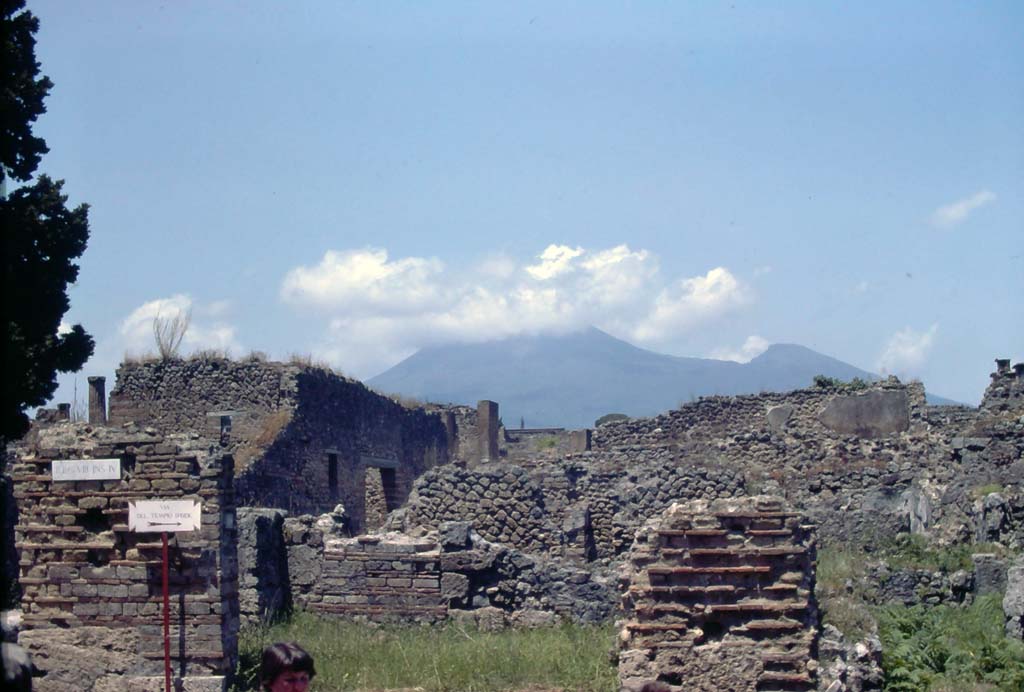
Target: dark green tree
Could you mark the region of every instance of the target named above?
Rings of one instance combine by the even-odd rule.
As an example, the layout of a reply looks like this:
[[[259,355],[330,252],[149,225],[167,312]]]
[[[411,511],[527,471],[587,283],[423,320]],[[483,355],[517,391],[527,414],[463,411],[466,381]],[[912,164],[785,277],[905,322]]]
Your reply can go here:
[[[25,183],[0,200],[0,315],[2,359],[0,395],[0,442],[16,439],[28,429],[27,408],[43,405],[56,390],[56,373],[78,371],[93,352],[94,342],[79,324],[60,334],[60,322],[69,308],[68,287],[77,279],[78,267],[75,262],[85,249],[89,233],[87,204],[68,210],[66,196],[62,194],[62,182],[42,176],[32,180],[42,155],[49,151],[44,140],[32,134],[32,125],[45,110],[44,100],[52,86],[35,59],[35,34],[40,26],[37,18],[24,9],[24,0],[0,0],[0,147],[0,184],[10,187],[11,181]]]

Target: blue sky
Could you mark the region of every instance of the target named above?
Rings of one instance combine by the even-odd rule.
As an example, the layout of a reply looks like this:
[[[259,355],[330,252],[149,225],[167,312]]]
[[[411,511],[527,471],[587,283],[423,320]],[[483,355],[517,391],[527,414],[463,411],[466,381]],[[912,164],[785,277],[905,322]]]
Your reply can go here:
[[[424,345],[595,325],[641,346],[676,355],[749,358],[774,341],[799,343],[872,371],[921,378],[934,393],[977,404],[997,356],[1024,360],[1024,233],[1024,7],[1017,3],[421,3],[97,2],[29,1],[41,22],[36,55],[55,85],[36,130],[52,148],[39,170],[64,179],[72,202],[89,202],[92,234],[68,317],[98,338],[97,354],[78,376],[112,373],[123,354],[152,351],[151,318],[190,308],[193,318],[185,349],[225,348],[238,357],[256,349],[278,358],[308,353],[360,378],[373,376]],[[76,376],[66,376],[57,399],[71,400]]]

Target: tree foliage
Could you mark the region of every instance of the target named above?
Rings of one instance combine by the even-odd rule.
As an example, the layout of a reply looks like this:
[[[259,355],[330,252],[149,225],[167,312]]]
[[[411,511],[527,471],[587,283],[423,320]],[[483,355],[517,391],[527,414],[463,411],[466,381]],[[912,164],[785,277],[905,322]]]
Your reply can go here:
[[[0,268],[3,385],[0,389],[0,440],[17,439],[29,426],[24,409],[44,404],[56,390],[56,373],[78,370],[93,352],[93,340],[79,324],[62,331],[61,321],[69,307],[67,288],[77,279],[78,268],[74,261],[84,252],[88,238],[88,208],[85,204],[69,210],[61,183],[43,175],[30,182],[42,155],[49,151],[44,140],[32,134],[32,124],[45,109],[43,102],[52,84],[48,78],[40,75],[34,49],[38,20],[24,8],[24,0],[0,0],[0,69],[5,83],[0,95],[0,181],[9,178],[26,183],[0,202],[0,229],[3,235]]]
[[[598,427],[606,423],[630,419],[627,415],[620,413],[610,413],[602,416],[595,421],[595,427]]]

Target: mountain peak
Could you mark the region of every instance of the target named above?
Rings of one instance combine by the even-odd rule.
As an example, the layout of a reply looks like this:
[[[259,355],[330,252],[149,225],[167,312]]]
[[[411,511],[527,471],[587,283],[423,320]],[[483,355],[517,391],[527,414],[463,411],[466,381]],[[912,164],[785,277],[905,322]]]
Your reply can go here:
[[[434,402],[472,404],[481,399],[498,400],[504,420],[524,419],[529,427],[560,426],[574,428],[587,427],[604,414],[616,412],[634,416],[652,416],[701,396],[716,394],[732,395],[765,391],[783,391],[810,386],[816,374],[845,379],[875,377],[855,367],[796,344],[774,344],[747,364],[701,358],[674,357],[642,349],[592,326],[559,334],[525,334],[484,343],[437,346],[425,349],[367,382],[376,389]]]

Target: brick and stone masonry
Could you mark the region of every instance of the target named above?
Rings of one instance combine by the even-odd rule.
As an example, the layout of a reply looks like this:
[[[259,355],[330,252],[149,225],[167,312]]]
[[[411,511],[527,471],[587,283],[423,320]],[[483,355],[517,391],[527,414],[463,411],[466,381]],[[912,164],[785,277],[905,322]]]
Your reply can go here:
[[[321,614],[364,618],[379,622],[400,621],[437,622],[447,617],[447,601],[442,593],[441,552],[437,541],[402,537],[384,540],[379,536],[366,535],[355,538],[328,541],[325,546],[322,573],[314,589],[314,600],[307,605],[312,610]]]
[[[778,692],[816,689],[816,642],[818,635],[818,617],[814,597],[815,531],[796,513],[785,510],[780,499],[765,496],[709,501],[700,500],[673,506],[641,530],[623,568],[623,622],[620,637],[619,676],[624,689],[639,689],[644,683],[657,680],[686,692],[718,692],[726,681],[734,692]]]
[[[281,508],[292,513],[329,513],[339,504],[344,504],[354,532],[376,528],[383,515],[404,503],[414,480],[429,468],[449,462],[448,431],[441,415],[418,408],[408,408],[353,381],[316,366],[250,360],[238,362],[218,357],[122,364],[117,373],[117,383],[110,396],[110,425],[133,422],[165,432],[191,431],[226,444],[236,462],[236,493],[240,505]]]
[[[24,616],[20,643],[30,651],[37,666],[46,673],[36,684],[37,691],[54,692],[89,689],[121,689],[127,680],[154,676],[161,684],[163,671],[161,542],[159,533],[130,533],[128,525],[128,502],[151,499],[199,500],[202,508],[201,530],[171,535],[170,566],[171,655],[174,677],[196,679],[230,675],[236,665],[238,620],[236,537],[231,460],[216,449],[198,447],[194,436],[170,436],[130,426],[116,429],[62,422],[29,435],[19,448],[11,472],[19,513],[16,534]],[[118,458],[122,469],[120,480],[54,482],[50,473],[53,460]]]

